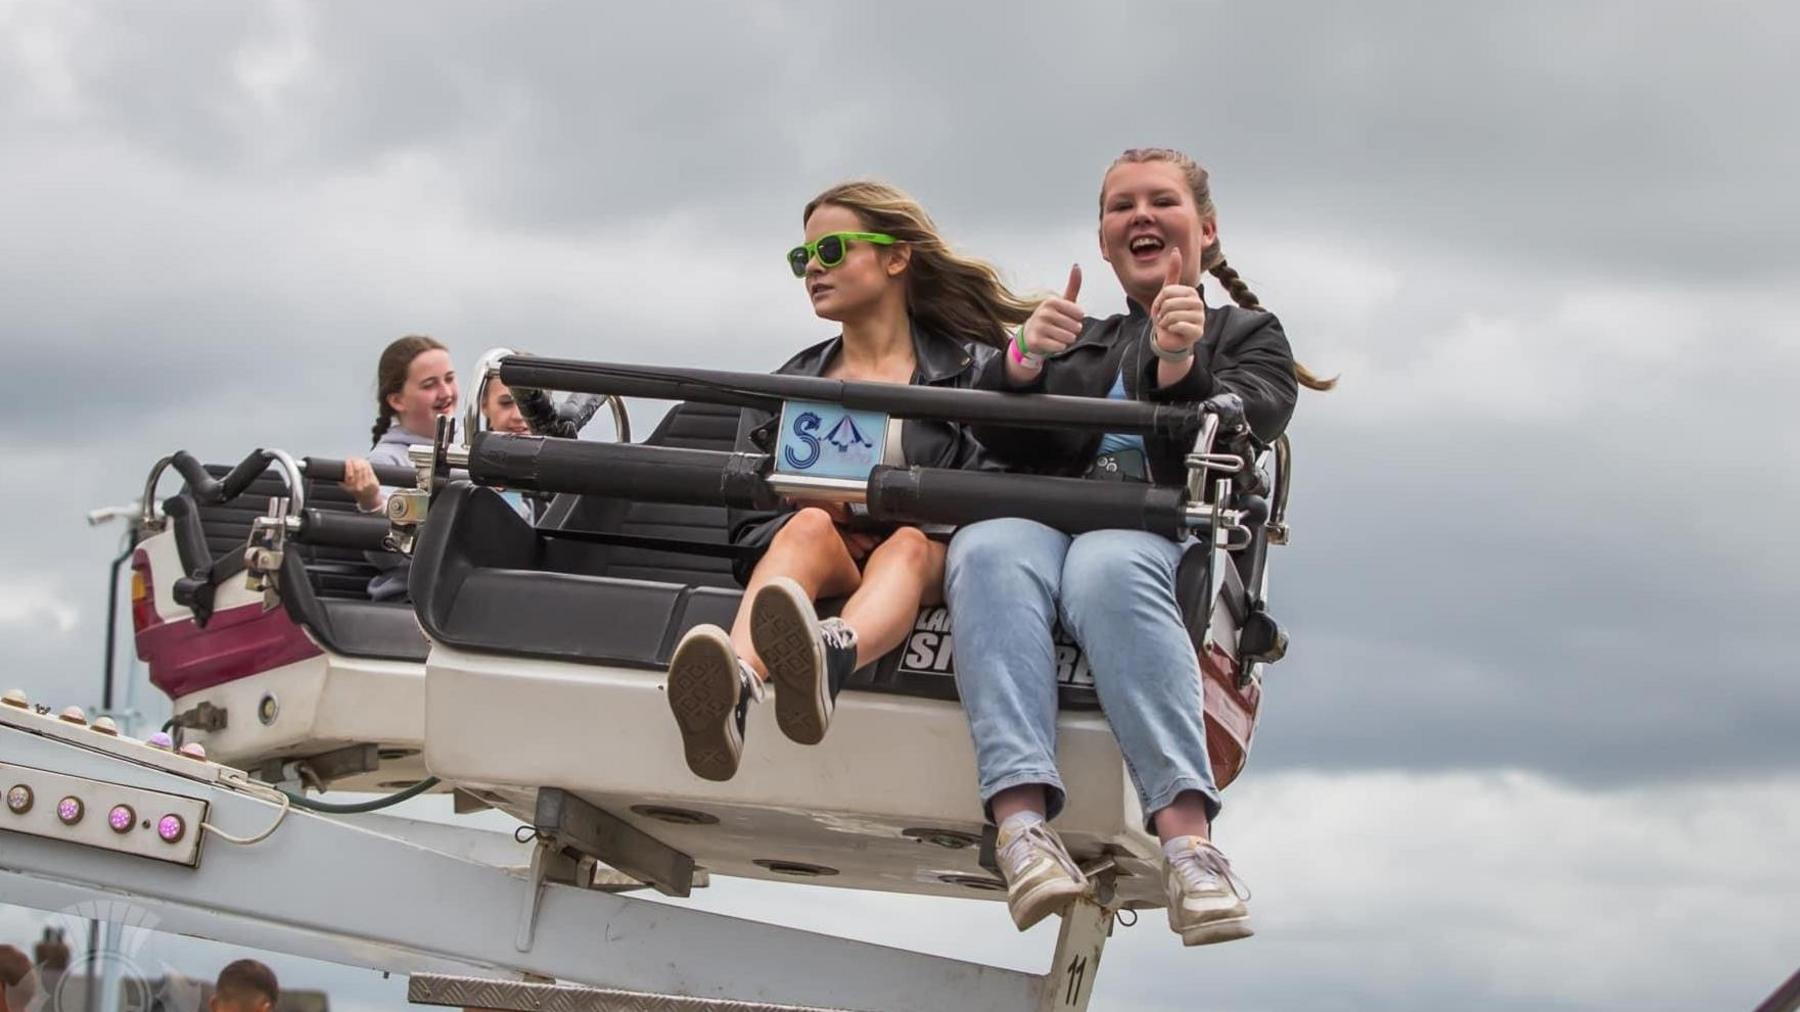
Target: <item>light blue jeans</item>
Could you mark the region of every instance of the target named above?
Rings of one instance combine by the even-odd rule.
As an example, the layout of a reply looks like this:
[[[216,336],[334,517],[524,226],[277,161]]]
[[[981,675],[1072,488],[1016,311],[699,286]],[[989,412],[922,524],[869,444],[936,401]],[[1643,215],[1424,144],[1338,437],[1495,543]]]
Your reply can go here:
[[[947,553],[946,595],[951,614],[956,679],[973,735],[983,806],[1006,788],[1033,783],[1046,787],[1050,818],[1060,811],[1065,795],[1054,757],[1058,692],[1052,629],[1058,618],[1085,652],[1103,711],[1112,728],[1147,819],[1187,791],[1199,792],[1212,816],[1221,805],[1205,746],[1201,669],[1176,601],[1175,574],[1184,546],[1147,532],[1107,529],[1072,537],[1034,521],[1012,518],[980,522],[958,530]]]

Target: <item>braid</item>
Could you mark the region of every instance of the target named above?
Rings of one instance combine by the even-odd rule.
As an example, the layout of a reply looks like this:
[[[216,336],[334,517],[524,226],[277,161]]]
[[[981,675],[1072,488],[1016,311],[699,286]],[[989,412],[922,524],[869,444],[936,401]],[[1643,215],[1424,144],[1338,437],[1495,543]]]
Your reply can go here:
[[[1235,304],[1243,308],[1253,310],[1263,310],[1259,299],[1250,289],[1239,273],[1227,263],[1221,254],[1210,268],[1210,272],[1226,289]]]
[[[1224,286],[1236,305],[1247,310],[1266,312],[1259,299],[1250,289],[1239,273],[1226,262],[1219,245],[1216,241],[1207,251],[1212,262],[1207,265],[1209,272]],[[1296,360],[1293,365],[1296,379],[1301,386],[1317,391],[1326,391],[1335,388],[1338,381],[1337,377],[1322,378]]]
[[[384,408],[372,427],[372,441],[371,446],[378,444],[380,440],[391,427],[393,416]]]

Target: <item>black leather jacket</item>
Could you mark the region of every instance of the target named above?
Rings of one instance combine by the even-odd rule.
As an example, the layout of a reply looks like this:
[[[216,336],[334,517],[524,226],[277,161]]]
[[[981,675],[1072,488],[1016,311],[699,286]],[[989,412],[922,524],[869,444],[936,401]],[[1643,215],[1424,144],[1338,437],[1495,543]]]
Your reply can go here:
[[[1048,358],[1036,380],[1024,386],[1012,386],[1005,375],[1005,353],[995,353],[974,384],[980,389],[1106,398],[1122,372],[1127,398],[1156,402],[1194,402],[1225,392],[1236,392],[1243,400],[1245,416],[1254,434],[1265,443],[1278,437],[1291,417],[1298,391],[1291,350],[1278,320],[1272,314],[1230,306],[1208,308],[1204,337],[1196,347],[1196,362],[1182,380],[1167,389],[1156,388],[1157,358],[1146,348],[1152,330],[1146,310],[1132,301],[1129,314],[1087,320],[1076,342]],[[973,426],[972,432],[999,461],[1012,469],[1066,476],[1084,476],[1095,460],[1102,436],[1069,430],[988,425]],[[1186,482],[1185,458],[1193,444],[1161,436],[1146,436],[1145,447],[1152,479],[1158,484],[1173,485]]]
[[[942,468],[998,469],[965,427],[953,423],[924,419],[909,419],[902,422],[901,442],[906,464]],[[991,347],[969,344],[913,327],[916,366],[912,384],[965,389],[973,386],[981,368],[1001,354]],[[789,507],[778,511],[731,510],[730,521],[733,543],[745,547],[766,547],[794,509]],[[767,453],[773,451],[778,417],[756,409],[742,411],[736,445],[737,451]],[[776,374],[822,376],[838,354],[842,343],[841,335],[803,350],[778,369]],[[738,565],[740,581],[747,578],[748,566]]]

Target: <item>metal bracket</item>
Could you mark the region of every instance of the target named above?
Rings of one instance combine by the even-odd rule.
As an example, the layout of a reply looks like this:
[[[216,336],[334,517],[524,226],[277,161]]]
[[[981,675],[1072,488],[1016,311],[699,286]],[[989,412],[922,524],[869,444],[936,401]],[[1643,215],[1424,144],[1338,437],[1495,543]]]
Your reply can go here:
[[[1089,1004],[1106,942],[1111,935],[1116,911],[1116,873],[1109,861],[1092,875],[1092,891],[1080,897],[1063,917],[1050,971],[1044,982],[1038,1005],[1039,1012],[1085,1012]]]
[[[228,724],[228,711],[210,702],[203,702],[174,716],[171,722],[174,727],[213,732],[224,730]]]
[[[277,575],[284,561],[286,537],[298,529],[299,519],[291,514],[289,497],[271,497],[267,514],[253,520],[244,556],[246,588],[262,594],[264,611],[272,610],[279,602]]]
[[[684,898],[690,896],[694,878],[694,864],[692,858],[567,791],[555,788],[540,788],[532,824],[541,838],[549,838],[561,846],[595,859],[658,890],[665,895]]]

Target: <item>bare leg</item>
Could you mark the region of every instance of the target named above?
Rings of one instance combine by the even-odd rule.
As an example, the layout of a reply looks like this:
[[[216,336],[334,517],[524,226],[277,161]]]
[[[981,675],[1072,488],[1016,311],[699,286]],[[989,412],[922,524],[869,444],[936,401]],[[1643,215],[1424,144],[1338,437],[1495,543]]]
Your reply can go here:
[[[916,528],[900,527],[870,553],[862,572],[860,585],[852,594],[841,612],[841,618],[857,632],[858,666],[872,662],[900,645],[912,628],[922,602],[941,600],[944,572],[945,546],[929,539]]]
[[[830,515],[821,509],[809,506],[798,511],[784,524],[755,568],[745,590],[731,630],[732,643],[739,656],[747,661],[762,679],[767,680],[767,669],[755,650],[750,633],[750,605],[761,588],[776,577],[785,576],[794,580],[815,600],[854,592],[861,583],[861,574]]]

